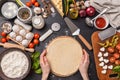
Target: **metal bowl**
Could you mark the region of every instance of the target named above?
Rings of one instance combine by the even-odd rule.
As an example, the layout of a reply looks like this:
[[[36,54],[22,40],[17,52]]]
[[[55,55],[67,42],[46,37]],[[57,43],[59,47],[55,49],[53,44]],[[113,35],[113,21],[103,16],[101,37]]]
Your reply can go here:
[[[3,78],[5,80],[21,80],[26,77],[29,73],[31,68],[31,59],[29,54],[22,50],[17,48],[12,48],[8,49],[4,51],[0,54],[0,64],[1,62],[1,61],[4,55],[8,54],[10,52],[15,51],[19,51],[24,53],[28,60],[29,64],[27,72],[22,76],[18,78],[10,78],[5,75],[4,74],[2,70],[1,65],[0,66],[0,74],[1,78]]]

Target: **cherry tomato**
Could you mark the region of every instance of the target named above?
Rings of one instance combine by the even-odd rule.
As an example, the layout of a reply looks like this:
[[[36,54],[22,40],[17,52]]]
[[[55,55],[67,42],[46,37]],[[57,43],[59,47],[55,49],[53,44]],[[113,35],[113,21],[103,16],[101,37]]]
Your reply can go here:
[[[41,36],[37,33],[35,33],[34,36],[35,39],[37,39]]]
[[[7,39],[6,38],[2,38],[1,41],[3,43],[7,42]]]
[[[113,53],[114,52],[114,48],[113,47],[109,47],[108,50],[109,53]]]
[[[26,2],[26,6],[31,7],[32,5],[32,3],[30,2]]]
[[[2,32],[1,35],[2,37],[6,37],[7,34],[4,32]]]
[[[115,57],[111,57],[110,60],[111,63],[114,63],[115,61]]]
[[[31,0],[31,3],[34,4],[35,4],[36,0]]]
[[[39,40],[38,39],[34,39],[33,42],[35,44],[39,44]]]
[[[120,54],[118,53],[114,53],[113,55],[116,59],[120,58]]]
[[[34,5],[35,7],[39,7],[41,5],[37,2],[35,2]]]
[[[34,43],[31,43],[27,46],[30,48],[34,48],[35,44],[34,46]]]
[[[120,50],[120,43],[116,45],[116,49]]]
[[[117,65],[120,65],[120,60],[115,60],[115,64]]]

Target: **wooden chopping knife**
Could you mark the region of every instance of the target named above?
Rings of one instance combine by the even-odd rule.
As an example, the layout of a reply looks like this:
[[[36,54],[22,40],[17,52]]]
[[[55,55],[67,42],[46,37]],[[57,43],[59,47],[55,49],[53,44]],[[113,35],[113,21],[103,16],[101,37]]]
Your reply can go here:
[[[19,45],[6,42],[7,43],[0,43],[0,46],[3,46],[5,48],[17,48],[31,52],[34,52],[34,49],[30,48],[32,49],[28,48],[23,47],[25,46],[21,46]]]

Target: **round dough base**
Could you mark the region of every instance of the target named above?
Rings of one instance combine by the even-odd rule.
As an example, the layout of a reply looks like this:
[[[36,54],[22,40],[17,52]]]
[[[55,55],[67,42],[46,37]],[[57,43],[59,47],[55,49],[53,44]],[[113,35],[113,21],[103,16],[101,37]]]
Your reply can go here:
[[[75,73],[78,69],[80,62],[83,52],[82,53],[82,48],[78,41],[71,37],[66,36],[63,36],[56,38],[50,42],[50,43],[47,47],[47,58],[50,64],[51,69],[53,73],[54,74],[61,77],[66,77],[71,75]]]

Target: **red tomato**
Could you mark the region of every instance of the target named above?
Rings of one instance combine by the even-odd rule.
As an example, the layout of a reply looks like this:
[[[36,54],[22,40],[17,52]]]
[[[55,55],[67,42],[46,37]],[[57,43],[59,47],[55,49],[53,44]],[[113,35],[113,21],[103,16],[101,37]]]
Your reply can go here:
[[[35,39],[37,39],[41,36],[37,33],[35,33],[34,36]]]
[[[35,4],[36,0],[31,0],[31,3],[34,4]]]
[[[118,53],[114,53],[113,55],[116,59],[120,58],[120,54]]]
[[[34,39],[33,42],[35,44],[39,44],[39,40],[38,39]]]
[[[31,7],[32,5],[32,3],[30,2],[26,2],[26,6]]]
[[[6,38],[2,38],[1,41],[3,43],[7,42],[7,39]]]
[[[115,61],[115,57],[111,57],[110,60],[111,63],[114,63]]]
[[[114,52],[114,48],[112,47],[108,47],[108,51],[109,53],[113,53]]]
[[[120,65],[120,60],[115,60],[115,64],[117,65]]]
[[[120,43],[116,45],[116,49],[120,50]]]
[[[2,37],[6,37],[7,34],[5,32],[1,32],[1,35]]]
[[[39,7],[40,6],[39,2],[35,2],[34,5],[35,7]]]
[[[34,43],[31,43],[27,46],[30,48],[34,48]]]

